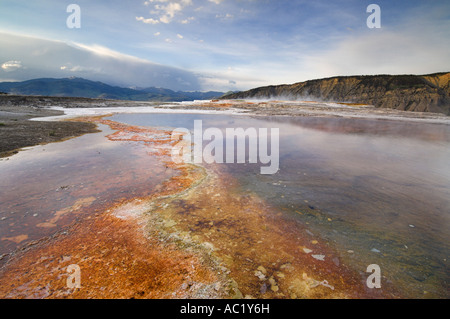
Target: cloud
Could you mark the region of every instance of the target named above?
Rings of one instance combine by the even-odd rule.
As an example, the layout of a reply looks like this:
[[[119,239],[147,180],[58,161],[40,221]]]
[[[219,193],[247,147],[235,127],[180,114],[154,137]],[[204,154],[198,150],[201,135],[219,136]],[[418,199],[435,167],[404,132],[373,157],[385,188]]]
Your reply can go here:
[[[450,70],[450,43],[441,39],[448,39],[450,32],[444,30],[450,30],[450,23],[443,23],[439,25],[429,25],[417,23],[416,27],[407,23],[401,25],[395,28],[386,27],[375,31],[367,29],[362,32],[350,34],[328,48],[305,57],[303,71],[308,69],[319,77],[339,75],[372,74],[423,74]]]
[[[220,14],[216,14],[216,18],[224,20],[231,19],[235,18],[234,17],[234,15],[228,13],[224,15]]]
[[[73,47],[87,51],[88,51],[96,55],[103,57],[108,57],[113,58],[119,60],[126,60],[130,62],[151,63],[147,60],[138,58],[134,56],[125,54],[114,50],[112,50],[104,46],[95,44],[91,45],[82,44],[82,43],[73,42],[69,44],[66,45],[74,46]]]
[[[72,43],[4,33],[0,33],[0,61],[5,61],[1,66],[1,71],[9,71],[18,70],[14,72],[9,72],[6,78],[6,72],[0,72],[0,81],[11,80],[20,81],[43,77],[60,78],[72,76],[82,77],[90,80],[99,81],[109,84],[128,87],[132,86],[147,87],[162,87],[176,90],[193,91],[202,89],[197,75],[189,71],[169,66],[154,63],[148,60],[125,54],[110,49],[104,46],[94,44],[90,45],[79,43]],[[42,49],[42,54],[38,56],[30,54],[38,49]],[[7,61],[10,56],[16,57],[14,61]],[[21,66],[26,64],[26,68]]]
[[[180,22],[180,23],[185,24],[191,23],[190,22],[195,20],[195,18],[193,17],[188,17],[188,18],[181,21]]]
[[[97,67],[90,67],[78,65],[76,65],[69,68],[68,68],[65,66],[60,69],[63,70],[67,70],[71,72],[77,72],[94,73],[100,73],[102,72],[101,68]]]
[[[270,84],[257,75],[241,70],[228,70],[221,72],[202,72],[201,74],[197,74],[198,78],[202,85],[210,90],[226,92],[226,91],[235,90],[238,86],[240,90],[241,89],[245,90],[261,86]]]
[[[183,35],[177,34],[177,36],[179,39],[183,39],[185,37],[181,36]]]
[[[156,24],[160,22],[167,24],[171,23],[175,16],[183,11],[184,8],[193,4],[191,0],[149,0],[144,2],[144,5],[147,6],[153,5],[153,9],[149,12],[155,16],[155,18],[150,18],[136,17],[136,20],[141,21],[148,24]],[[190,22],[186,18],[185,22],[186,23]]]
[[[12,60],[6,62],[1,65],[1,69],[6,72],[10,72],[15,71],[21,68],[22,68],[22,62],[20,61]]]
[[[158,20],[155,20],[151,18],[149,18],[147,19],[141,16],[142,17],[136,17],[137,22],[138,21],[141,21],[146,24],[157,24],[161,21]]]
[[[192,0],[149,0],[144,2],[144,6],[149,6],[153,4],[153,9],[149,12],[157,17],[145,19],[144,17],[136,17],[136,20],[141,21],[148,24],[156,24],[160,22],[167,24],[171,22],[177,14],[181,13],[185,7],[192,5]],[[186,18],[185,23],[187,23],[190,21]]]

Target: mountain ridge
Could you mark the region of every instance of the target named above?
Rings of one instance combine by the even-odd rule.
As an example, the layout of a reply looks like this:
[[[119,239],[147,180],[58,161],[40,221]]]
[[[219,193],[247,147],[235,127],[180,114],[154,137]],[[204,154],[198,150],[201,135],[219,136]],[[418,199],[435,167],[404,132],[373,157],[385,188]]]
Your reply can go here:
[[[390,75],[386,74],[372,75],[338,76],[301,82],[290,84],[274,85],[255,88],[247,91],[223,95],[221,99],[263,99],[272,98],[295,99],[308,99],[333,102],[367,104],[380,108],[388,108],[407,111],[443,113],[450,116],[450,72],[440,72],[423,75]]]
[[[223,92],[210,91],[208,92],[191,92],[175,91],[168,89],[152,87],[140,89],[136,89],[113,86],[97,81],[93,81],[82,78],[73,77],[71,78],[40,78],[17,82],[0,82],[0,92],[17,95],[34,95],[45,96],[68,97],[96,98],[105,99],[144,101],[150,101],[173,102],[208,99],[218,98],[224,94]]]

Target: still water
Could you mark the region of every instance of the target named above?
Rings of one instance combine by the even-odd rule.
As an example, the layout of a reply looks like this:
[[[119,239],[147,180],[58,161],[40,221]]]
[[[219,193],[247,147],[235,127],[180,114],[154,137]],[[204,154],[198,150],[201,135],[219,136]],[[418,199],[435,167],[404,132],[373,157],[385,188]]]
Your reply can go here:
[[[255,194],[269,204],[287,220],[300,223],[338,252],[341,261],[365,277],[367,265],[376,264],[381,267],[382,283],[394,286],[407,298],[448,298],[450,275],[448,265],[450,246],[450,125],[442,124],[366,119],[307,117],[254,117],[245,115],[172,114],[116,114],[109,119],[133,125],[167,128],[185,128],[193,131],[195,120],[202,120],[203,128],[279,128],[279,171],[274,175],[260,175],[261,164],[219,164],[222,170],[240,182],[231,192]],[[90,134],[63,142],[33,147],[0,162],[0,255],[5,256],[28,244],[61,231],[77,219],[98,212],[110,204],[155,193],[164,181],[177,174],[156,157],[149,156],[148,149],[137,142],[111,141],[105,136],[113,132],[108,126],[100,125],[101,133]]]
[[[414,298],[448,298],[450,276],[448,266],[450,247],[450,126],[443,124],[367,119],[297,117],[259,117],[224,115],[190,114],[117,114],[111,120],[133,125],[193,129],[195,120],[202,120],[203,128],[278,128],[280,133],[279,171],[272,175],[260,175],[260,164],[218,164],[240,181],[238,192],[256,194],[284,213],[283,218],[297,220],[309,226],[310,231],[327,241],[329,245],[339,252],[341,260],[363,275],[368,265],[375,264],[380,265],[382,281],[394,285],[404,296]]]
[[[102,132],[86,135],[62,142],[32,147],[0,162],[0,258],[0,265],[5,262],[10,254],[14,253],[16,249],[21,248],[62,231],[78,219],[101,212],[105,207],[138,197],[144,197],[154,193],[162,182],[177,174],[155,157],[149,155],[146,149],[137,144],[118,141],[111,141],[105,136],[115,132],[105,125],[99,125]]]

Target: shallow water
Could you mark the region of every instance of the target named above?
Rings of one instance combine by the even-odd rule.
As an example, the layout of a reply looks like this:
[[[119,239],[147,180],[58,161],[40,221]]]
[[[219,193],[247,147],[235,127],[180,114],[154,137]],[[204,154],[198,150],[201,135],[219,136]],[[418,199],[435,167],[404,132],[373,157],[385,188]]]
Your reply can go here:
[[[195,120],[202,120],[204,129],[209,127],[226,128],[280,128],[280,170],[274,175],[263,175],[259,173],[260,164],[220,164],[241,183],[232,191],[254,193],[284,212],[284,219],[297,220],[309,226],[310,231],[321,237],[332,247],[338,251],[342,261],[367,278],[366,267],[371,264],[380,265],[383,283],[393,284],[404,296],[414,298],[448,298],[450,276],[448,271],[450,214],[450,125],[412,122],[362,119],[319,118],[259,117],[224,115],[178,114],[117,114],[111,120],[129,124],[173,128],[183,127],[192,130]]]
[[[256,117],[244,115],[170,114],[119,114],[110,118],[116,121],[134,125],[193,129],[195,120],[203,120],[203,128],[280,128],[280,170],[274,175],[260,175],[261,164],[220,164],[220,170],[231,176],[220,175],[227,180],[238,180],[226,189],[228,197],[239,193],[239,202],[247,194],[259,197],[264,208],[275,207],[274,213],[289,222],[285,232],[307,231],[306,235],[319,239],[319,245],[325,245],[338,254],[339,260],[360,274],[362,283],[367,278],[366,267],[371,264],[378,264],[381,269],[383,286],[393,286],[404,296],[414,298],[448,298],[449,276],[448,268],[450,215],[450,126],[415,122],[338,118],[296,117]],[[142,146],[154,135],[136,131],[141,137],[133,140],[133,130],[112,140],[107,138],[113,131],[105,125],[100,125],[102,132],[83,136],[63,142],[33,147],[0,163],[0,255],[9,253],[32,242],[61,231],[79,218],[103,212],[104,208],[138,197],[144,197],[157,192],[163,182],[178,173],[152,154],[151,148]],[[198,204],[207,208],[216,200],[206,195]],[[240,245],[248,245],[249,249],[256,249],[252,243],[240,241]]]
[[[156,158],[148,155],[147,150],[135,143],[108,140],[107,135],[113,132],[107,125],[100,125],[101,133],[89,134],[62,142],[32,147],[0,162],[0,255],[11,253],[18,248],[52,235],[62,230],[79,218],[101,211],[105,204],[110,206],[136,197],[143,197],[152,194],[160,183],[177,173]]]

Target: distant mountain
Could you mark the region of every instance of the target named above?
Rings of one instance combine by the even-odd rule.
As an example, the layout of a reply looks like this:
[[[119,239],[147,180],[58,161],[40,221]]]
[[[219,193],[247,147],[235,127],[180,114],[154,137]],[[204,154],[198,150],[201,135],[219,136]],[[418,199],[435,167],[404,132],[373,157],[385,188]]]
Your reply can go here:
[[[183,101],[202,100],[206,100],[218,98],[224,95],[224,92],[211,91],[205,92],[200,92],[194,91],[196,92],[174,91],[169,89],[150,87],[151,88],[140,89],[139,91],[159,97],[164,98],[171,97],[170,101]]]
[[[34,79],[21,82],[0,82],[0,92],[19,95],[38,95],[47,96],[70,97],[100,98],[107,99],[145,101],[187,101],[218,98],[224,94],[223,92],[191,92],[173,91],[168,89],[158,88],[133,89],[107,85],[106,83],[92,81],[81,78],[74,78],[63,78],[61,79],[47,78]]]
[[[435,112],[450,115],[450,72],[425,75],[385,75],[363,76],[343,76],[314,80],[287,85],[281,85],[261,87],[242,92],[224,95],[221,99],[243,99],[254,98],[297,99],[356,103],[373,105],[377,107],[420,112]]]

